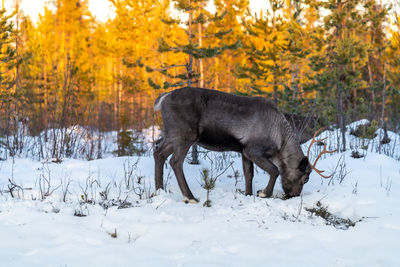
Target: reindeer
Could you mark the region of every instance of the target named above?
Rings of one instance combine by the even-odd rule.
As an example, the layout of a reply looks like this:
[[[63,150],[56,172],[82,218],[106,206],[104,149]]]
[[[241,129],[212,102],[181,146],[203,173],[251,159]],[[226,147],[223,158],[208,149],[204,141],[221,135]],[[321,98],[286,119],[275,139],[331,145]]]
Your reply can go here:
[[[257,192],[259,197],[271,197],[277,177],[281,175],[282,187],[287,197],[299,196],[305,183],[309,180],[309,176],[316,163],[311,165],[301,149],[298,137],[294,133],[290,124],[272,102],[262,97],[253,97],[237,96],[209,89],[185,87],[161,95],[155,100],[154,110],[161,110],[164,126],[162,138],[157,142],[154,153],[155,167],[155,190],[163,189],[163,167],[167,158],[172,154],[170,162],[186,202],[194,203],[198,202],[189,188],[183,172],[183,163],[189,149],[193,144],[197,144],[209,150],[218,151],[233,151],[241,153],[245,180],[245,195],[252,195],[252,181],[254,173],[254,163],[269,174],[270,178],[268,184],[264,189]],[[324,153],[332,152],[325,149]]]

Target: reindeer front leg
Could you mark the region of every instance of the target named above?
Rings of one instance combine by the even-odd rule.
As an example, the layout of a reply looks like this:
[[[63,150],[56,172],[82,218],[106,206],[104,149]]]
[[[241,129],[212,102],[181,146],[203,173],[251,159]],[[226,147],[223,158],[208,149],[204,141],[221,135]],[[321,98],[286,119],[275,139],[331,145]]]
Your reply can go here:
[[[243,170],[245,178],[245,195],[252,195],[252,182],[254,174],[254,166],[252,161],[250,161],[242,152],[242,160]]]
[[[276,148],[273,146],[264,147],[259,145],[262,142],[257,142],[253,145],[247,145],[243,152],[244,155],[258,166],[269,174],[270,178],[267,187],[263,190],[257,191],[257,195],[263,198],[272,196],[273,190],[276,180],[279,175],[279,171],[277,167],[268,159],[268,155],[274,155],[276,152]]]

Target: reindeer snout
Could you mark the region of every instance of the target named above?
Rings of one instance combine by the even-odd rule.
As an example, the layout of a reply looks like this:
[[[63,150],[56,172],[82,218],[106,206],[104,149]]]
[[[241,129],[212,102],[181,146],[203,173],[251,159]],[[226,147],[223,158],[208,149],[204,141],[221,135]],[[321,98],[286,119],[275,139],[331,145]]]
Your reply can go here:
[[[289,189],[283,191],[285,191],[286,198],[290,198],[299,196],[301,194],[303,186],[301,185],[297,185],[299,186],[294,186]]]

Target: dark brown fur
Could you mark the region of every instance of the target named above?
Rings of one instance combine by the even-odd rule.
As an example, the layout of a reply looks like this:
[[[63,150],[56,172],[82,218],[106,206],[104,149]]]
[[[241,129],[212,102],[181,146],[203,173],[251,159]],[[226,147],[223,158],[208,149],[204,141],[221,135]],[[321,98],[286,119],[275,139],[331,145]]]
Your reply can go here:
[[[246,184],[245,194],[252,195],[253,162],[269,173],[270,179],[266,188],[258,194],[263,197],[271,197],[276,179],[280,173],[282,180],[282,185],[285,192],[290,197],[297,196],[301,193],[303,185],[308,179],[311,169],[308,162],[301,149],[298,139],[293,132],[291,127],[283,115],[277,109],[273,103],[261,97],[252,97],[236,96],[217,91],[199,88],[181,88],[160,96],[155,102],[155,109],[161,111],[164,124],[163,137],[157,146],[154,153],[155,165],[155,179],[156,189],[163,188],[163,165],[168,156],[172,154],[170,163],[174,171],[183,195],[190,200],[195,200],[187,184],[183,171],[183,163],[188,150],[195,143],[210,150],[219,151],[235,151],[241,153]]]
[[[300,144],[302,144],[310,140],[313,136],[313,132],[317,127],[317,125],[323,125],[323,123],[318,117],[310,115],[309,116],[305,116],[294,114],[284,113],[284,115],[287,120],[291,126],[296,136],[298,137]]]

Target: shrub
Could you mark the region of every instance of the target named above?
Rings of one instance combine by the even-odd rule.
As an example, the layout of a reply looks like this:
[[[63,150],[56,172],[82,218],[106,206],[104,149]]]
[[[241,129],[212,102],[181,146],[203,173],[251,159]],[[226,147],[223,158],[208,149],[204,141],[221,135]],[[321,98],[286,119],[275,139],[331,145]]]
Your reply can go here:
[[[119,133],[118,131],[117,140],[118,147],[117,151],[115,151],[118,156],[125,156],[142,155],[145,151],[145,149],[142,140],[141,142],[138,134],[134,135],[132,131],[126,129],[122,129]]]
[[[349,133],[357,137],[367,139],[372,139],[376,137],[376,132],[378,128],[378,122],[375,120],[374,119],[371,123],[359,125],[357,127],[355,130],[353,128]]]

